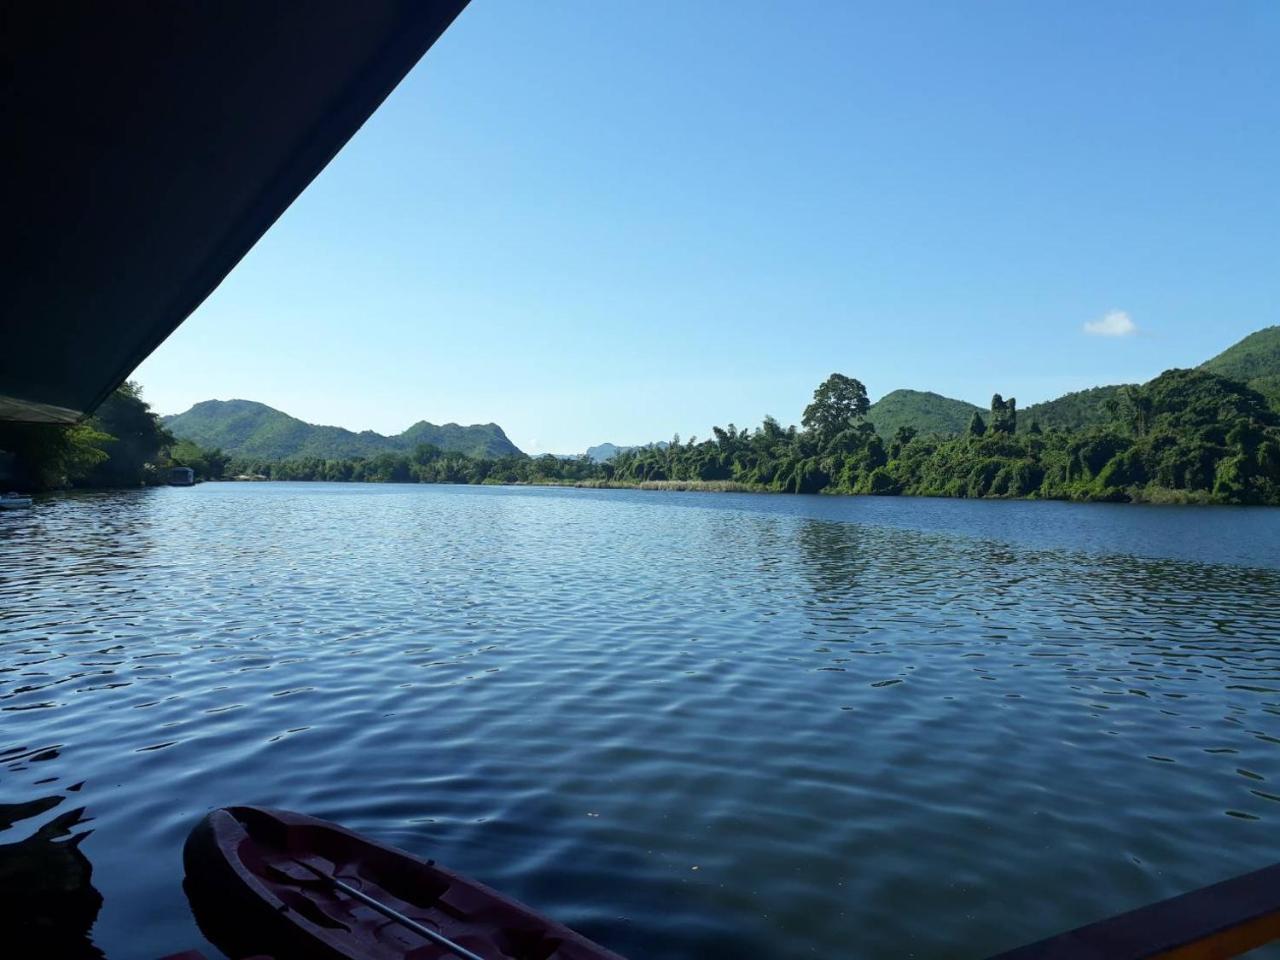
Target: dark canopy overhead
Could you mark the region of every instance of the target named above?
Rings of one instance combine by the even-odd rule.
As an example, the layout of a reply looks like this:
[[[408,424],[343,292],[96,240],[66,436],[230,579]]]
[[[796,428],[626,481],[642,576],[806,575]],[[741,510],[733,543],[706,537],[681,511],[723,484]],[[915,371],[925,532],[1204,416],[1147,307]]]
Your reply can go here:
[[[353,134],[465,6],[466,0],[137,0],[125,3],[0,0],[0,221],[4,238],[0,269],[0,419],[70,421],[93,409],[199,305]]]

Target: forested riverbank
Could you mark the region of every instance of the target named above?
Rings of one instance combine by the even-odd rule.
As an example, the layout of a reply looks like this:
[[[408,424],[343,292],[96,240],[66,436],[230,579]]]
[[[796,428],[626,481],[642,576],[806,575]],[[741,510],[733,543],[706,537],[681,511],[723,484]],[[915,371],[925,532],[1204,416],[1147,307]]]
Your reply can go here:
[[[730,481],[756,488],[786,492],[967,497],[1020,497],[1078,500],[1280,504],[1280,419],[1263,396],[1241,383],[1200,370],[1170,370],[1145,385],[1123,388],[1108,406],[1108,423],[1082,430],[1042,430],[1036,422],[1019,431],[1016,401],[994,396],[987,418],[975,412],[966,431],[958,436],[921,436],[908,426],[882,438],[866,420],[867,392],[857,380],[834,374],[816,391],[799,427],[784,428],[770,417],[757,429],[713,428],[713,438],[627,451],[613,460],[609,479],[619,481]]]
[[[423,445],[411,454],[349,460],[231,461],[230,470],[271,479],[446,483],[572,483],[584,486],[692,490],[1057,499],[1095,501],[1280,504],[1280,419],[1262,395],[1239,382],[1200,370],[1170,370],[1145,385],[1122,388],[1107,406],[1108,423],[1080,430],[1042,429],[1034,422],[1019,428],[1016,400],[994,396],[987,417],[976,413],[960,436],[922,435],[906,426],[883,438],[866,419],[868,399],[860,381],[836,374],[820,385],[797,428],[768,418],[755,430],[715,427],[711,438],[681,440],[629,450],[600,465],[583,458],[538,457],[470,458]]]
[[[1243,504],[1280,504],[1280,416],[1264,396],[1238,381],[1201,370],[1170,370],[1144,385],[1119,388],[1107,402],[1105,422],[1079,430],[1042,429],[1036,421],[1020,424],[1016,400],[994,395],[986,417],[976,411],[961,435],[921,434],[909,426],[882,437],[866,418],[869,403],[864,385],[855,379],[835,373],[818,387],[798,426],[784,427],[770,416],[756,429],[714,428],[709,439],[691,438],[622,451],[611,462],[597,463],[586,457],[471,456],[422,443],[409,452],[339,459],[309,457],[278,460],[235,458],[172,437],[130,383],[118,390],[88,422],[71,428],[9,423],[0,428],[0,448],[9,452],[9,485],[38,490],[64,486],[126,486],[162,482],[170,466],[192,466],[199,478],[400,483],[551,484],[730,491]]]
[[[72,426],[41,423],[0,422],[0,486],[32,491],[68,488],[115,488],[166,483],[170,467],[191,466],[202,479],[220,478],[230,458],[217,451],[206,451],[169,433],[142,397],[140,386],[130,381],[114,391],[88,420]]]

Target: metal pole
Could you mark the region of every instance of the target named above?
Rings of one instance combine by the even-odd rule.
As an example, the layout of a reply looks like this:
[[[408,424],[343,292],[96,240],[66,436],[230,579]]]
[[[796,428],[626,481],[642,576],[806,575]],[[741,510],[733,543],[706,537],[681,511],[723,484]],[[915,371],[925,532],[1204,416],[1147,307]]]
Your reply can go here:
[[[295,858],[295,861],[318,877],[328,882],[343,892],[392,920],[402,925],[438,945],[446,948],[464,960],[486,960],[484,958],[463,947],[441,934],[423,925],[340,880],[327,874],[310,864]]]

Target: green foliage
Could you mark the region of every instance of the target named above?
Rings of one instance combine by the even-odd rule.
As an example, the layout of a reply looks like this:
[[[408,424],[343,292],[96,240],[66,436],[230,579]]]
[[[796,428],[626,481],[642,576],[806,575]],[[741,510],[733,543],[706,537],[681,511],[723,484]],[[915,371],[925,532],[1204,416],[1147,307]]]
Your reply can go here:
[[[1250,379],[1247,384],[1265,398],[1273,411],[1280,412],[1280,374],[1268,376],[1258,377]]]
[[[358,433],[337,427],[312,425],[263,404],[244,400],[200,402],[184,413],[164,419],[166,427],[178,438],[189,440],[204,448],[221,449],[235,457],[276,461],[303,458],[340,459],[370,458],[383,453],[408,453],[421,444],[431,444],[446,451],[484,459],[521,454],[497,424],[462,426],[455,424],[435,425],[422,420],[398,435],[389,437],[368,431]]]
[[[1115,386],[1103,386],[1070,393],[1053,400],[1030,405],[1023,410],[1022,422],[1029,428],[1031,422],[1036,422],[1042,429],[1075,431],[1104,426],[1114,419],[1107,405],[1122,387]]]
[[[827,437],[835,435],[866,416],[870,405],[865,386],[861,382],[835,372],[815,390],[813,400],[804,410],[802,424],[805,429],[812,431],[820,437]]]
[[[664,450],[645,448],[620,453],[613,462],[613,481],[639,483],[656,480],[697,483],[716,476],[755,488],[802,493],[822,492],[972,497],[1030,497],[1091,500],[1175,500],[1229,503],[1280,503],[1280,419],[1257,393],[1236,382],[1201,371],[1172,369],[1144,386],[1114,391],[1111,418],[1088,429],[1016,432],[1016,403],[993,397],[990,426],[974,410],[969,430],[959,437],[923,436],[901,427],[886,445],[870,424],[833,418],[826,422],[844,424],[837,432],[783,430],[771,417],[757,430],[714,429],[714,441],[674,443]]]
[[[197,478],[203,480],[216,480],[224,478],[231,457],[219,449],[205,450],[187,440],[178,440],[169,450],[169,466],[185,466],[193,469]]]
[[[1265,398],[1273,411],[1280,412],[1280,326],[1272,326],[1249,335],[1222,353],[1201,365],[1200,369],[1242,382]]]
[[[172,436],[162,427],[146,402],[142,400],[140,389],[135,383],[130,382],[117,389],[98,409],[89,423],[107,437],[102,446],[107,456],[94,465],[83,479],[83,485],[101,487],[137,486],[143,483],[149,467],[154,467],[162,452],[174,442]]]
[[[227,458],[218,451],[205,451],[189,443],[176,443],[143,399],[138,385],[129,381],[113,393],[86,422],[74,425],[0,422],[0,448],[8,457],[0,456],[0,483],[26,490],[41,490],[65,487],[125,487],[166,482],[170,465],[192,466],[201,479],[218,478]]]
[[[1016,407],[1016,401],[1013,397],[1006,401],[998,393],[993,395],[991,403],[989,428],[992,432],[1011,434],[1015,432],[1017,416]]]
[[[470,456],[424,440],[407,449],[356,457],[229,458],[222,452],[167,438],[133,386],[121,390],[90,424],[72,430],[9,424],[0,435],[37,470],[31,485],[114,482],[132,484],[161,473],[170,463],[192,466],[202,478],[245,474],[273,479],[403,483],[496,483],[622,485],[652,488],[978,497],[1023,497],[1170,502],[1280,503],[1280,419],[1261,395],[1239,383],[1201,370],[1170,370],[1144,386],[1115,388],[1106,397],[1104,422],[1084,429],[1017,432],[1016,402],[994,396],[988,423],[976,409],[969,413],[970,427],[959,436],[920,433],[901,425],[887,442],[859,412],[866,395],[856,380],[836,375],[821,386],[806,412],[808,429],[785,428],[769,416],[755,430],[713,427],[711,437],[624,450],[603,465],[587,457]]]
[[[1202,364],[1200,369],[1225,377],[1243,382],[1251,386],[1250,381],[1259,378],[1273,378],[1280,374],[1280,326],[1272,326],[1249,335],[1220,354]]]
[[[874,468],[859,481],[857,492],[878,496],[893,495],[900,492],[900,485],[892,472],[884,466]]]
[[[1272,389],[1280,385],[1280,327],[1249,337],[1199,370],[1169,370],[1147,384],[1095,388],[1029,407],[1019,419],[1015,401],[994,395],[988,421],[976,407],[934,395],[901,390],[884,398],[880,423],[893,423],[892,430],[881,429],[860,381],[835,373],[817,388],[798,431],[768,416],[756,430],[713,427],[712,437],[617,450],[610,461],[520,454],[498,427],[417,424],[395,438],[306,424],[257,403],[208,401],[169,421],[182,440],[168,435],[131,383],[120,389],[88,423],[73,428],[0,423],[0,475],[8,469],[9,484],[31,489],[72,484],[135,484],[160,478],[171,463],[192,466],[203,480],[236,474],[273,479],[406,483],[513,483],[787,492],[1211,503],[1280,503],[1280,391],[1260,392],[1240,380]],[[1211,366],[1232,370],[1234,378],[1221,377]],[[305,451],[286,457],[258,451]]]
[[[262,478],[274,480],[401,483],[492,484],[510,483],[531,484],[571,484],[582,481],[608,479],[614,470],[611,464],[597,464],[586,457],[564,458],[548,455],[534,458],[521,454],[495,458],[471,457],[427,444],[420,444],[408,453],[381,453],[369,458],[337,458],[303,457],[277,461],[255,458],[232,458],[226,468],[228,476]]]
[[[112,438],[88,424],[68,426],[37,423],[0,422],[0,450],[8,455],[0,459],[0,481],[6,489],[11,487],[21,490],[42,490],[64,487],[83,480],[108,456],[102,446]]]

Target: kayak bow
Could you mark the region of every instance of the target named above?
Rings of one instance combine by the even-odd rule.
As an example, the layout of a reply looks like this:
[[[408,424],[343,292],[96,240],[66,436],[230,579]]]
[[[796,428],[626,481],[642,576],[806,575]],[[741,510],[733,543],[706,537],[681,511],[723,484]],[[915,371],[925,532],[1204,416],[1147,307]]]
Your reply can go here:
[[[567,927],[478,882],[403,851],[376,842],[331,823],[300,814],[239,805],[212,811],[191,833],[184,848],[187,893],[200,926],[211,941],[233,957],[266,952],[281,960],[306,957],[342,960],[623,960]]]

